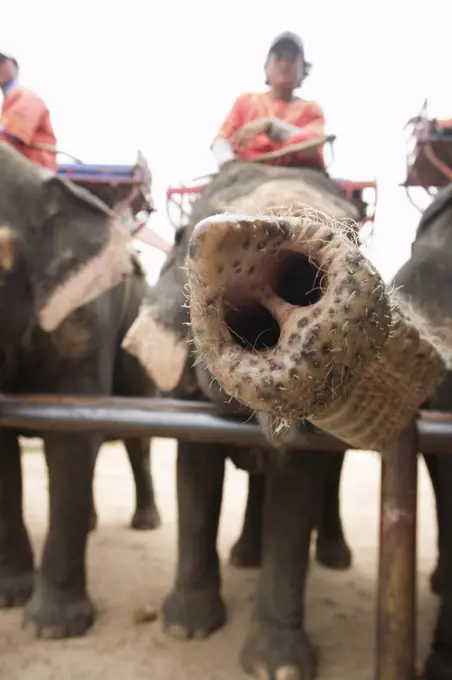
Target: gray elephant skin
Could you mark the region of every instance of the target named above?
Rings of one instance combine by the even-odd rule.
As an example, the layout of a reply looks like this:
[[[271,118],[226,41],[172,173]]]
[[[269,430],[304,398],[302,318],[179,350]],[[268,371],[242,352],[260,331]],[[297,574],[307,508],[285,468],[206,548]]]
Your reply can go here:
[[[7,145],[0,142],[0,390],[14,394],[33,393],[88,395],[153,396],[154,386],[136,360],[121,349],[121,341],[136,316],[147,286],[139,264],[129,251],[129,238],[116,223],[107,206],[86,191],[39,170]],[[95,608],[87,591],[85,562],[88,532],[95,522],[92,489],[94,467],[102,436],[78,432],[62,433],[47,431],[21,432],[1,428],[0,436],[0,607],[25,605],[24,620],[37,636],[60,638],[85,634],[95,619]],[[19,435],[42,436],[49,477],[49,527],[39,568],[35,571],[34,555],[23,517]],[[149,439],[130,438],[125,442],[136,484],[137,502],[132,524],[136,528],[153,528],[160,523],[150,474]]]
[[[421,218],[412,247],[411,256],[394,277],[394,282],[402,295],[429,320],[439,337],[448,349],[452,346],[452,184],[441,190]],[[449,680],[452,676],[452,459],[449,455],[424,455],[435,493],[438,529],[438,564],[431,578],[432,589],[440,597],[440,607],[430,652],[426,663],[423,677],[427,680]],[[427,409],[452,411],[452,373],[448,371],[444,380],[434,396],[422,406]]]
[[[351,565],[351,554],[344,537],[340,516],[339,499],[340,478],[346,446],[343,453],[317,452],[294,453],[290,445],[297,428],[308,426],[298,422],[279,438],[272,437],[270,424],[265,414],[257,414],[257,420],[274,446],[266,449],[179,441],[177,463],[177,492],[179,513],[178,558],[175,582],[162,607],[163,624],[169,634],[179,639],[202,638],[224,625],[227,611],[221,595],[221,579],[217,543],[217,533],[221,507],[225,462],[229,458],[236,466],[249,472],[249,494],[242,533],[231,553],[231,562],[238,566],[261,566],[252,617],[240,654],[241,664],[246,672],[255,674],[264,668],[266,678],[311,678],[316,673],[316,654],[304,629],[305,610],[304,597],[312,530],[317,529],[317,560],[330,568],[345,569]],[[189,225],[176,231],[174,246],[162,268],[158,282],[151,290],[142,314],[143,327],[137,323],[123,345],[141,359],[160,390],[169,395],[184,399],[205,399],[241,408],[225,395],[201,362],[196,361],[190,334],[189,315],[184,264],[192,231],[199,220],[216,212],[212,197],[235,179],[238,171],[244,195],[258,186],[266,172],[276,172],[255,164],[247,164],[247,169],[232,167],[220,172],[195,203]],[[290,169],[287,174],[303,182],[307,179],[319,189],[334,194],[338,189],[327,176],[308,169]],[[161,338],[158,346],[172,347],[172,352],[165,363],[161,353],[149,346],[145,333]],[[245,418],[251,418],[250,412],[242,409]]]

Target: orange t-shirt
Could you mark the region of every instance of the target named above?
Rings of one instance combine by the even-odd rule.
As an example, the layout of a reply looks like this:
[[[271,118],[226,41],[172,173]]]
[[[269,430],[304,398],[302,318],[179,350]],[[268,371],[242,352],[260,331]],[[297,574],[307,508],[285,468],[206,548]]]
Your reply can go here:
[[[437,120],[437,123],[438,127],[443,128],[451,128],[452,126],[452,119],[448,119],[444,120]]]
[[[41,98],[33,92],[18,84],[14,84],[6,93],[0,115],[0,122],[4,132],[0,131],[0,139],[9,142],[31,161],[39,165],[57,171],[56,154],[48,151],[31,148],[35,144],[43,144],[55,147],[56,143],[56,138],[50,118],[49,110]]]
[[[297,99],[291,101],[279,100],[272,97],[270,92],[259,94],[245,93],[237,98],[218,132],[217,137],[232,141],[233,135],[245,124],[260,118],[269,117],[275,117],[300,129],[301,130],[282,142],[273,141],[264,133],[257,135],[250,145],[242,149],[234,149],[237,156],[245,160],[252,161],[254,157],[269,152],[281,149],[287,146],[321,136],[325,133],[325,119],[322,109],[316,102]],[[322,146],[303,152],[291,153],[276,159],[268,160],[269,163],[279,165],[297,165],[304,164],[325,167]]]

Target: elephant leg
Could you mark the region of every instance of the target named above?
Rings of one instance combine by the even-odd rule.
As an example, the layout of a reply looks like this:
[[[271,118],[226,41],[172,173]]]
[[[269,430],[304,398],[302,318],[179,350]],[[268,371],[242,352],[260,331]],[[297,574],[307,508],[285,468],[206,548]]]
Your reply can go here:
[[[151,453],[150,449],[151,441],[149,438],[131,438],[124,440],[124,442],[132,470],[134,480],[136,496],[136,507],[131,522],[131,528],[138,530],[152,530],[158,528],[161,524],[159,512],[156,505],[151,468]]]
[[[340,483],[345,454],[331,453],[326,463],[325,481],[320,501],[319,516],[317,524],[316,555],[316,561],[328,568],[336,570],[345,570],[351,567],[352,555],[344,536],[340,512]]]
[[[22,497],[22,476],[20,450],[18,440],[14,433],[0,429],[0,608],[5,608],[24,605],[32,593],[34,581],[34,562],[32,548],[23,518]]]
[[[424,457],[431,481],[434,493],[437,523],[437,537],[438,555],[437,564],[430,578],[430,583],[432,592],[438,595],[441,593],[443,582],[445,577],[443,553],[442,545],[444,540],[444,513],[441,504],[441,481],[439,473],[439,463],[438,456],[431,454],[425,454]]]
[[[318,507],[323,462],[321,453],[302,453],[289,453],[285,467],[272,469],[266,477],[265,500],[264,507],[262,564],[252,620],[241,654],[241,662],[245,672],[270,680],[290,679],[301,680],[314,677],[316,668],[316,656],[304,628],[304,594],[308,567],[310,538]]]
[[[265,485],[265,476],[261,474],[249,474],[248,481],[248,493],[247,502],[242,530],[241,534],[231,550],[230,557],[230,563],[237,567],[259,567],[261,563],[262,541],[262,525]]]
[[[83,635],[91,626],[95,617],[95,611],[87,593],[86,584],[85,559],[92,507],[92,483],[95,454],[101,443],[101,438],[87,434],[76,434],[46,433],[44,437],[46,459],[49,473],[50,509],[50,522],[43,553],[42,561],[34,592],[25,609],[25,621],[38,637],[53,638],[63,638]]]
[[[221,583],[219,559],[216,546],[223,487],[225,456],[222,447],[213,445],[178,442],[177,471],[178,523],[178,560],[176,580],[173,589],[163,602],[162,610],[164,627],[168,634],[179,639],[203,638],[222,626],[226,618],[225,606],[221,597]]]
[[[442,565],[443,573],[440,596],[440,608],[430,653],[426,665],[424,677],[428,680],[450,680],[452,676],[452,458],[448,456],[438,456],[437,462],[438,466],[437,470],[441,483],[440,504],[443,528],[440,547],[440,560]]]
[[[98,520],[98,516],[96,508],[95,500],[94,495],[94,482],[95,468],[99,451],[99,448],[93,455],[94,464],[93,462],[93,478],[91,488],[90,504],[91,504],[90,514],[89,531],[93,531],[97,528]]]

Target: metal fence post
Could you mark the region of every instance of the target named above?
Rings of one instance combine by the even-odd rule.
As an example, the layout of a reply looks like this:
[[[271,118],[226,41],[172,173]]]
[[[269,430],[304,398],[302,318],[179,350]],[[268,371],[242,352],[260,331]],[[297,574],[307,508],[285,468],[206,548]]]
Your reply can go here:
[[[382,456],[380,523],[379,576],[378,583],[376,657],[376,680],[412,680],[415,676],[416,627],[416,529],[417,493],[417,463],[418,441],[416,424],[414,421],[392,444]]]

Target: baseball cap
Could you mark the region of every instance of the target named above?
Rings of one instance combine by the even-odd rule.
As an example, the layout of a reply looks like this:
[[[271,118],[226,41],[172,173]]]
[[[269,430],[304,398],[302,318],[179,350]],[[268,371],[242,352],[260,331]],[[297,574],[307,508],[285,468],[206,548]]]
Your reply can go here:
[[[296,51],[300,54],[305,64],[305,68],[308,70],[312,65],[306,61],[304,54],[304,46],[302,40],[297,34],[287,31],[282,33],[275,37],[271,44],[268,54],[268,56],[280,46],[285,43],[295,47]]]

